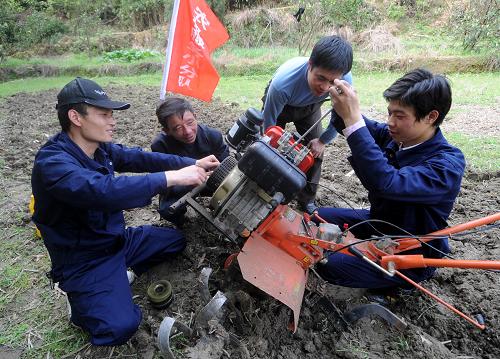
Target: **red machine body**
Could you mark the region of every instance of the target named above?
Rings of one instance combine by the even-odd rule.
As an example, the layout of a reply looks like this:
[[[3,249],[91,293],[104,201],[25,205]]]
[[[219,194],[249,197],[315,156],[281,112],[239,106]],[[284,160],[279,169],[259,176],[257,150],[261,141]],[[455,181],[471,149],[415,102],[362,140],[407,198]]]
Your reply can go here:
[[[215,191],[212,201],[214,210],[210,214],[192,199],[188,202],[220,231],[233,241],[244,241],[241,250],[236,257],[244,279],[291,308],[294,315],[292,330],[297,328],[298,321],[309,270],[318,262],[328,260],[325,251],[339,252],[357,257],[387,276],[398,276],[481,329],[485,325],[459,311],[401,273],[400,269],[434,267],[474,268],[500,270],[500,261],[465,260],[425,258],[420,255],[406,255],[408,251],[417,248],[437,237],[447,236],[500,220],[500,213],[425,235],[406,238],[385,235],[378,238],[358,240],[351,233],[325,221],[316,214],[319,224],[313,223],[308,215],[294,210],[287,205],[304,188],[306,179],[304,174],[314,165],[314,158],[307,147],[297,142],[290,133],[277,126],[271,126],[265,132],[265,138],[233,134],[232,139],[240,138],[233,144],[236,149],[243,142],[253,141],[238,160],[227,158],[211,177],[217,179],[210,185]]]
[[[288,148],[293,147],[293,148],[290,152],[289,156],[295,164],[302,172],[306,173],[311,168],[314,163],[314,158],[307,148],[301,144],[297,144],[290,132],[284,131],[280,126],[271,126],[265,131],[265,135],[271,138],[270,144],[272,147],[277,149],[281,152],[287,152]]]
[[[311,222],[309,216],[296,212],[286,205],[279,205],[250,235],[237,257],[244,279],[280,301],[292,309],[294,318],[291,329],[296,330],[309,269],[324,258],[323,250],[338,251],[346,254],[358,256],[391,275],[397,275],[410,283],[480,329],[485,329],[484,325],[462,313],[401,273],[398,269],[419,268],[430,266],[443,267],[489,269],[500,270],[500,261],[465,260],[424,258],[420,255],[405,255],[400,253],[420,246],[424,242],[432,240],[438,235],[449,235],[500,220],[500,213],[429,234],[418,239],[410,238],[382,240],[374,242],[357,240],[350,232],[344,231],[334,232],[327,226],[317,225]]]

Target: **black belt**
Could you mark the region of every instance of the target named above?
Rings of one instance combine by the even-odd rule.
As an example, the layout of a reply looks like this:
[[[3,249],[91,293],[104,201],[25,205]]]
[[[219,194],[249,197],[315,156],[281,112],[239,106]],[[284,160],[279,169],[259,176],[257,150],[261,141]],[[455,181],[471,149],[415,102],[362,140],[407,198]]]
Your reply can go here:
[[[118,241],[110,246],[103,248],[97,248],[89,249],[78,247],[71,248],[69,247],[63,247],[46,245],[53,265],[58,265],[78,263],[84,262],[104,257],[113,255],[120,251],[123,247],[123,241]]]

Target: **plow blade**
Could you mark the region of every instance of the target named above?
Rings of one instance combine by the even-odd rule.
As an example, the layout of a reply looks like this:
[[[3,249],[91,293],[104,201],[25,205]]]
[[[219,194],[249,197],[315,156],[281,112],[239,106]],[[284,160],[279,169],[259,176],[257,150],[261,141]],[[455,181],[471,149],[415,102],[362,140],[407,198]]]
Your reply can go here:
[[[307,279],[307,273],[297,262],[297,261],[285,252],[254,233],[246,242],[237,258],[243,278],[250,283],[261,290],[270,295],[292,309],[293,313],[293,332],[296,331],[306,283]]]

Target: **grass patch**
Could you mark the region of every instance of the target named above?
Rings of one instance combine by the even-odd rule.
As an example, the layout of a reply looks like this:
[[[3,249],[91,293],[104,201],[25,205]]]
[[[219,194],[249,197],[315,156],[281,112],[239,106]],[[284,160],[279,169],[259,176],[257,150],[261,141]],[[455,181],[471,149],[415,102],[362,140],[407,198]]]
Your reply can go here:
[[[29,327],[29,325],[25,323],[21,323],[13,326],[4,331],[4,335],[0,335],[0,345],[13,345],[18,346],[20,342],[24,341],[25,335]]]
[[[410,350],[410,345],[408,339],[403,335],[401,335],[397,337],[397,343],[396,341],[397,346],[401,351],[405,352],[409,350]]]
[[[164,54],[157,51],[148,50],[125,49],[104,53],[100,56],[90,56],[86,54],[70,54],[61,56],[45,57],[15,58],[7,58],[1,65],[1,67],[9,68],[33,65],[48,65],[56,67],[82,67],[82,68],[107,64],[111,62],[119,63],[122,62],[131,62],[136,63],[156,61],[160,63],[164,61]]]
[[[298,49],[294,48],[284,47],[274,47],[272,50],[268,47],[263,47],[247,48],[232,46],[223,46],[215,51],[213,55],[214,58],[218,58],[230,56],[240,59],[247,59],[270,58],[276,59],[278,64],[279,63],[283,62],[293,57],[298,56]]]
[[[417,55],[428,54],[432,56],[465,56],[472,55],[471,53],[464,50],[460,42],[458,41],[451,35],[429,28],[430,31],[422,31],[414,32],[410,31],[404,34],[400,38],[405,51],[405,55]]]
[[[500,171],[500,139],[493,137],[474,137],[465,135],[460,133],[453,132],[445,134],[448,141],[462,150],[466,158],[468,165],[477,170],[482,171],[493,172]]]
[[[467,74],[452,74],[448,76],[451,82],[453,97],[453,103],[463,105],[476,105],[493,106],[500,101],[500,72],[487,72],[489,73]]]
[[[260,110],[262,106],[261,98],[263,97],[265,87],[270,79],[271,76],[261,75],[259,76],[247,76],[225,77],[221,79],[215,92],[214,96],[218,97],[225,102],[234,102],[239,104],[242,109],[245,109],[250,107],[254,107]]]
[[[260,99],[262,96],[266,85],[271,76],[259,75],[261,76],[250,76],[222,77],[213,97],[219,97],[222,101],[239,103],[242,108],[255,107],[261,108]],[[64,77],[35,78],[15,80],[0,84],[0,97],[7,97],[22,92],[30,93],[54,89],[60,89],[75,77],[62,76]],[[137,76],[109,77],[90,78],[104,87],[111,85],[133,85],[154,86],[158,87],[158,94],[160,87],[162,74],[145,74]]]
[[[0,345],[5,345],[23,350],[22,358],[37,358],[54,357],[59,358],[80,348],[88,341],[87,335],[82,331],[78,331],[70,326],[66,313],[66,306],[64,298],[49,287],[49,281],[45,277],[44,272],[50,268],[50,262],[42,241],[33,237],[33,228],[28,226],[24,227],[13,226],[5,229],[1,242],[0,259],[0,313],[2,313],[0,324],[2,330],[0,334]]]
[[[49,77],[45,78],[34,78],[22,79],[5,82],[0,84],[0,97],[7,97],[19,93],[24,92],[28,93],[41,91],[58,88],[62,88],[65,84],[72,80],[75,77]]]
[[[452,83],[453,97],[453,104],[458,105],[478,105],[491,106],[499,101],[500,85],[500,71],[490,73],[468,74],[453,74],[448,77]],[[222,76],[214,96],[219,97],[224,101],[239,103],[242,108],[253,107],[260,108],[262,95],[271,75],[257,75],[253,76]],[[371,72],[369,73],[354,73],[354,84],[359,94],[362,108],[373,108],[382,113],[386,112],[386,103],[381,94],[395,80],[403,74],[401,73]],[[64,76],[60,77],[34,78],[15,80],[0,84],[0,97],[6,97],[21,92],[35,92],[53,89],[59,89],[74,78],[73,76]],[[140,85],[160,87],[162,74],[146,74],[134,76],[123,76],[119,77],[107,76],[92,79],[104,86],[116,84],[121,85]]]
[[[48,65],[60,67],[65,67],[91,65],[98,65],[102,62],[99,57],[91,56],[80,54],[69,54],[69,55],[49,57],[35,57],[25,58],[8,58],[2,63],[2,67],[10,68],[31,65]]]
[[[18,264],[14,264],[3,269],[0,274],[0,287],[5,290],[6,289],[11,289],[16,287],[19,288],[24,288],[29,287],[29,273],[23,270],[24,265]]]

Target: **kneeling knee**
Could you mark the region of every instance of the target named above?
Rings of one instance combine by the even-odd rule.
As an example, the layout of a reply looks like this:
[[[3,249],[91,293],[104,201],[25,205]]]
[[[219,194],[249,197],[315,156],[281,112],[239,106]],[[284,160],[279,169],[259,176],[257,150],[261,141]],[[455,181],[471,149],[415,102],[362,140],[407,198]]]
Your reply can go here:
[[[116,325],[114,329],[114,336],[117,342],[115,345],[119,345],[118,343],[123,344],[129,340],[134,334],[137,330],[139,326],[141,319],[134,316],[130,316],[129,318],[122,318],[116,322]]]
[[[137,330],[139,326],[141,318],[130,317],[128,318],[121,318],[113,322],[106,330],[100,331],[102,333],[92,335],[91,342],[93,345],[102,346],[113,346],[125,344],[134,334]]]

